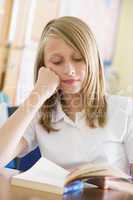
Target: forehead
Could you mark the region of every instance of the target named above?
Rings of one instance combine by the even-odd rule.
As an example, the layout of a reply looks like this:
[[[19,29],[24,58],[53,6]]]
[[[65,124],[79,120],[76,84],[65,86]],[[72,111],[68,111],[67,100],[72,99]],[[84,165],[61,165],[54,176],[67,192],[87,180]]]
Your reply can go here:
[[[69,52],[74,53],[79,53],[79,51],[73,48],[64,41],[63,39],[59,38],[49,37],[46,42],[45,44],[44,51],[46,55],[48,54],[50,55],[51,53],[51,55],[59,53],[66,53],[68,52],[71,53]]]

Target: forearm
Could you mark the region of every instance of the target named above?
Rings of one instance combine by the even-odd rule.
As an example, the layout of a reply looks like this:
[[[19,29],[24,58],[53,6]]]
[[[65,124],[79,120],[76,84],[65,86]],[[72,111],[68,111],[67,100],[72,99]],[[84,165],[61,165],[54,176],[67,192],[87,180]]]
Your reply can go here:
[[[59,85],[60,81],[59,77],[52,71],[42,66],[39,70],[38,74],[38,78],[36,82],[34,90],[31,93],[29,97],[20,107],[7,121],[0,129],[0,161],[3,165],[7,160],[9,161],[14,155],[13,151],[17,152],[17,147],[19,147],[21,142],[21,139],[24,133],[24,132],[31,121],[34,117],[36,113],[42,105],[55,91]]]
[[[0,161],[1,163],[5,161],[7,157],[10,157],[9,153],[10,154],[12,155],[12,152],[14,152],[22,137],[25,130],[31,121],[34,117],[36,113],[46,99],[45,98],[45,97],[40,95],[36,89],[34,89],[30,95],[21,106],[17,110],[7,121],[0,129]]]

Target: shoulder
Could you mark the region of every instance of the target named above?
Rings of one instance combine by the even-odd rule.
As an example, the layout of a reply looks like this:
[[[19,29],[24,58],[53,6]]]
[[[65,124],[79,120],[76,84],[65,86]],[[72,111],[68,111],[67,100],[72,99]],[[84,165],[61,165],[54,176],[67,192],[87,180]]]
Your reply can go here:
[[[118,139],[116,140],[123,140],[123,137],[127,135],[127,131],[128,127],[129,119],[133,119],[133,100],[129,97],[120,96],[116,95],[109,95],[107,96],[108,112],[108,127],[110,132],[112,136]]]
[[[132,115],[133,113],[133,99],[130,97],[121,96],[117,95],[107,95],[107,102],[109,110],[113,112],[117,112],[119,111],[126,115]]]

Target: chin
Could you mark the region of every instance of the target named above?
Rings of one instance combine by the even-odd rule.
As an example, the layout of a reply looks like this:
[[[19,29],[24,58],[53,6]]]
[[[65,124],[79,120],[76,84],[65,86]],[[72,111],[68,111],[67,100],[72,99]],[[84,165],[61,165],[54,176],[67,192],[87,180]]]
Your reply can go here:
[[[62,87],[62,91],[66,94],[75,94],[80,92],[82,90],[78,88],[79,89],[72,89],[74,88],[68,89],[63,89]]]

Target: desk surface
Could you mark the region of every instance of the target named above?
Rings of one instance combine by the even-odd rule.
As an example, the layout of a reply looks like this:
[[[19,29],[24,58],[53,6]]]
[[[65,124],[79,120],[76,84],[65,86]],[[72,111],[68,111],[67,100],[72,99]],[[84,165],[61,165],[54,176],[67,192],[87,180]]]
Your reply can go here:
[[[131,189],[129,185],[129,191],[127,192],[122,192],[124,191],[119,192],[115,190],[102,190],[94,188],[87,188],[80,192],[76,192],[68,194],[69,195],[60,196],[53,194],[41,192],[33,190],[25,189],[26,188],[12,187],[10,184],[10,182],[11,178],[14,174],[19,173],[15,170],[2,169],[0,175],[0,200],[61,200],[59,199],[66,200],[110,200],[133,200],[133,185]]]

